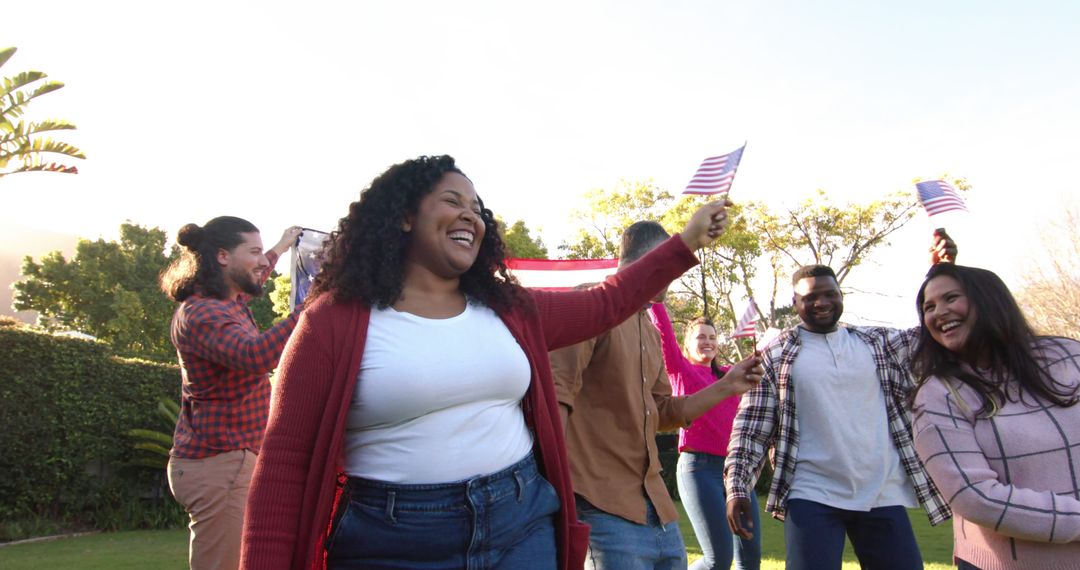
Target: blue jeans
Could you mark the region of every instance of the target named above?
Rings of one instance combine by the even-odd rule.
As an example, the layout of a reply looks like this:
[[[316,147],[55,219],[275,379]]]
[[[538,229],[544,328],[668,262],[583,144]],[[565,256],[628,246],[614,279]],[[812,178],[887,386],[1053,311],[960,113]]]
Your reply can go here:
[[[807,500],[793,499],[788,501],[784,527],[788,570],[840,570],[846,532],[862,568],[869,570],[914,570],[923,568],[923,561],[905,508],[900,506],[881,507],[865,512],[840,509]]]
[[[957,570],[980,570],[978,567],[961,559],[956,559]]]
[[[601,511],[578,495],[577,504],[579,519],[591,526],[590,541],[585,563],[584,570],[685,570],[687,565],[686,553],[677,520],[665,525],[661,523],[650,501],[643,497],[647,507],[647,524],[643,525]]]
[[[754,537],[748,541],[731,533],[726,516],[726,500],[723,472],[725,457],[701,452],[681,452],[677,465],[677,483],[682,502],[704,555],[691,566],[691,570],[730,569],[734,557],[736,570],[759,570],[761,558],[761,531],[760,510],[756,494],[751,494]]]
[[[403,485],[350,477],[328,543],[327,569],[412,570],[460,569],[479,570],[554,570],[557,565],[553,515],[562,507],[554,489],[538,472],[535,459],[531,456],[497,473],[456,483]]]

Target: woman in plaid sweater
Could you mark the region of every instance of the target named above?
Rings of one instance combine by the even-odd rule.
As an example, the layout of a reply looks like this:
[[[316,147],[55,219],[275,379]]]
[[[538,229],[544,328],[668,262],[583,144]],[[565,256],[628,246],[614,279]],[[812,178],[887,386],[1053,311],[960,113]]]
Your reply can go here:
[[[961,569],[999,570],[1028,568],[1061,569],[1080,567],[1080,406],[1076,406],[1080,381],[1080,343],[1072,339],[1035,336],[1011,294],[998,276],[988,270],[944,264],[933,266],[917,297],[921,322],[920,344],[912,363],[918,380],[914,401],[915,446],[930,475],[950,503],[954,514],[954,558]]]

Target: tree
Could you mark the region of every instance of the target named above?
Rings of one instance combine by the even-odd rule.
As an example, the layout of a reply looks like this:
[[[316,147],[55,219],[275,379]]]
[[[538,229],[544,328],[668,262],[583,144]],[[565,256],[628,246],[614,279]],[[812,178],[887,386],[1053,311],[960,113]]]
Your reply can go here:
[[[573,210],[570,221],[579,227],[577,235],[571,240],[560,245],[558,249],[569,259],[588,259],[611,258],[618,256],[621,234],[628,226],[639,220],[658,219],[673,201],[672,195],[656,186],[652,180],[641,182],[630,182],[621,179],[614,189],[591,189],[583,195],[587,207]]]
[[[523,220],[518,220],[508,228],[503,220],[497,219],[502,234],[508,257],[540,259],[548,259],[548,249],[539,236],[533,238],[529,229]]]
[[[70,261],[56,250],[36,261],[27,255],[21,271],[25,279],[13,285],[15,291],[13,307],[17,310],[33,310],[39,312],[39,325],[49,330],[70,329],[92,335],[118,349],[164,360],[176,358],[169,336],[169,328],[175,305],[158,287],[158,276],[179,253],[177,246],[166,249],[166,235],[163,230],[125,223],[120,226],[120,241],[80,240]],[[260,329],[269,326],[274,317],[271,301],[264,295],[250,304]],[[272,279],[265,288],[266,294],[272,292]]]
[[[265,292],[265,297],[270,300],[273,313],[273,322],[275,323],[287,317],[291,313],[292,309],[290,306],[291,288],[291,276],[282,274],[276,277],[267,282],[267,288],[273,287],[269,291]]]
[[[1035,264],[1028,270],[1022,286],[1016,296],[1031,324],[1039,334],[1044,334],[1080,338],[1080,275],[1080,218],[1080,211],[1075,206],[1065,207],[1062,217],[1050,225],[1042,240],[1048,259],[1042,264]]]
[[[76,129],[72,123],[58,119],[49,119],[38,122],[26,122],[18,119],[25,113],[25,109],[33,99],[62,88],[64,84],[56,81],[46,80],[47,75],[39,71],[24,71],[10,77],[3,77],[0,87],[0,177],[22,172],[40,171],[77,174],[77,167],[48,161],[42,157],[46,153],[57,154],[73,158],[85,159],[85,155],[78,148],[42,135],[49,132]],[[0,49],[0,68],[18,51],[13,47]],[[18,166],[9,166],[13,160]]]
[[[727,232],[714,244],[697,253],[702,264],[686,273],[670,290],[669,304],[676,327],[699,315],[710,315],[722,333],[733,330],[749,297],[757,301],[759,322],[766,327],[786,328],[798,320],[791,306],[776,302],[791,272],[801,264],[820,263],[832,266],[841,282],[877,248],[888,243],[888,237],[912,219],[918,207],[914,199],[897,193],[865,204],[836,204],[821,190],[791,210],[753,202],[735,205],[730,212],[732,222]],[[677,200],[650,182],[621,183],[611,190],[591,190],[584,196],[587,206],[572,213],[572,221],[580,226],[574,239],[558,247],[569,258],[611,257],[618,254],[619,235],[635,220],[656,219],[670,232],[678,231],[707,197],[683,196]],[[739,359],[750,347],[750,341],[722,343],[721,352],[729,361]],[[955,186],[965,190],[964,181],[958,181]]]

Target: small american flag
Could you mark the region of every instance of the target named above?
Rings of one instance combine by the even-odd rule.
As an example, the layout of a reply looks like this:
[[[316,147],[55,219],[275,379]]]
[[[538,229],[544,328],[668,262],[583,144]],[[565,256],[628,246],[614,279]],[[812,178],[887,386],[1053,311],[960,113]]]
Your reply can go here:
[[[739,338],[756,337],[757,308],[756,304],[752,298],[750,298],[749,305],[736,326],[736,331],[731,336],[731,338]]]
[[[728,154],[705,159],[685,189],[684,194],[709,195],[728,192],[731,186],[742,155],[746,145]]]
[[[968,211],[961,196],[951,185],[941,180],[920,182],[916,184],[919,200],[929,216],[953,210]]]
[[[618,266],[618,259],[560,260],[530,259],[521,258],[507,258],[506,265],[512,275],[516,277],[520,284],[526,287],[550,290],[570,290],[581,284],[602,282],[608,276],[614,273]]]

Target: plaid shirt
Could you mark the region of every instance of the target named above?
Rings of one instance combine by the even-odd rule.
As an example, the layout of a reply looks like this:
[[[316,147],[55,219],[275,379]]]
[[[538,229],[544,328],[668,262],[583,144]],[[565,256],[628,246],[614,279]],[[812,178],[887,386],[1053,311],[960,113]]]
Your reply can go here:
[[[766,451],[771,448],[774,473],[765,510],[780,520],[785,518],[787,499],[797,462],[799,434],[791,371],[801,345],[796,328],[785,330],[763,350],[765,374],[760,385],[744,395],[735,420],[725,468],[727,497],[747,498],[752,491],[753,483],[763,464]],[[880,327],[859,327],[843,325],[865,343],[871,351],[885,398],[890,431],[893,443],[900,455],[902,465],[913,484],[917,497],[934,525],[947,520],[951,515],[950,509],[927,474],[914,449],[910,411],[905,404],[908,392],[913,384],[910,372],[910,356],[918,337],[918,328],[904,330]]]
[[[230,301],[196,295],[185,300],[177,309],[172,320],[171,339],[177,350],[182,376],[181,410],[174,433],[171,455],[184,458],[203,458],[229,451],[243,449],[259,452],[268,415],[270,394],[269,372],[274,369],[298,318],[298,310],[260,335],[245,296]],[[267,256],[272,267],[277,257],[270,252]]]

